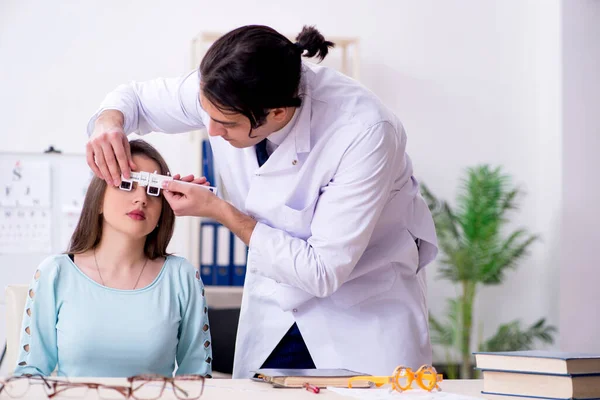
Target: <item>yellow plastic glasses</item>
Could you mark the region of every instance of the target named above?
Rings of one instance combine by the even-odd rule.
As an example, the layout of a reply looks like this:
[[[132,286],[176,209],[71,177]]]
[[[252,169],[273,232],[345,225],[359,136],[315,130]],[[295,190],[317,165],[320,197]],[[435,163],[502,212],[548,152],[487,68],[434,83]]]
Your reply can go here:
[[[398,366],[394,371],[392,376],[358,376],[350,378],[347,386],[352,389],[352,381],[371,382],[375,387],[380,387],[386,384],[392,384],[392,389],[401,392],[412,388],[412,382],[415,380],[419,387],[430,392],[434,390],[441,391],[438,382],[443,381],[443,375],[438,373],[434,367],[429,365],[423,365],[415,372],[410,368],[402,366]]]

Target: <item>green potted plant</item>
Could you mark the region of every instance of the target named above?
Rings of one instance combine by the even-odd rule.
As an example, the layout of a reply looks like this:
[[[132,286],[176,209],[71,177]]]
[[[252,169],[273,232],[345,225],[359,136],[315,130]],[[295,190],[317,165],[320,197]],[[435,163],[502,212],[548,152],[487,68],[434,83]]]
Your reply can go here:
[[[480,337],[477,345],[473,346],[473,306],[480,286],[501,284],[507,272],[517,266],[518,261],[528,254],[528,249],[539,238],[522,228],[505,234],[509,212],[517,209],[517,198],[521,191],[511,183],[511,177],[503,173],[500,167],[492,168],[488,165],[481,165],[467,169],[454,207],[436,198],[426,186],[422,184],[422,192],[433,214],[441,252],[439,276],[458,286],[459,296],[448,300],[447,320],[443,322],[430,315],[430,329],[432,343],[442,346],[446,353],[446,359],[451,367],[446,371],[448,378],[471,378],[473,369],[472,348],[482,351],[506,351],[531,349],[537,341],[550,344],[554,342],[555,327],[547,325],[544,317],[523,330],[520,321],[516,320],[500,326],[496,334],[484,341]],[[453,353],[460,356],[460,375],[451,360]]]

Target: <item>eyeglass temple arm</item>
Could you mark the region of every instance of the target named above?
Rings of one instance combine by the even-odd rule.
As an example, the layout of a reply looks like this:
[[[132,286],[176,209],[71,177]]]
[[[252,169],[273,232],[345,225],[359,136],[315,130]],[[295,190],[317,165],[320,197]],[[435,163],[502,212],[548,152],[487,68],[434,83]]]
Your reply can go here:
[[[188,392],[187,392],[176,384],[175,381],[173,381],[171,382],[174,388],[175,389],[181,392],[185,396],[187,397],[188,396]]]
[[[348,383],[348,387],[352,389],[352,382],[355,381],[364,382],[364,381],[373,383],[377,387],[379,387],[390,382],[392,378],[388,376],[357,376],[349,379]]]
[[[443,374],[435,374],[435,382],[442,382],[443,380]],[[423,376],[424,375],[421,375],[421,379]]]

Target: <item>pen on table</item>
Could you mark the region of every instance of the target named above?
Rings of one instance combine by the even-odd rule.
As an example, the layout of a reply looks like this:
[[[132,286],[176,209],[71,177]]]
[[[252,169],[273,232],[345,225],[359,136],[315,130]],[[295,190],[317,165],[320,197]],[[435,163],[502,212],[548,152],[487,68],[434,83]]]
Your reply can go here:
[[[316,386],[310,385],[309,383],[305,383],[304,386],[306,389],[307,390],[312,392],[316,394],[318,394],[320,392],[320,388]]]

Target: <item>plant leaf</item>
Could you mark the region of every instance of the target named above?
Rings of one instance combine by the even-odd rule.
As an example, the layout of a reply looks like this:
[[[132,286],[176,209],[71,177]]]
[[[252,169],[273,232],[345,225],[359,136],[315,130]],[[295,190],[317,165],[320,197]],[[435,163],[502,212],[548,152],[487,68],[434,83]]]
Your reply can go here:
[[[432,343],[447,347],[455,348],[457,346],[460,339],[461,325],[461,319],[460,315],[461,311],[461,303],[459,299],[448,299],[447,323],[442,323],[430,314],[429,317],[431,341]]]
[[[468,282],[479,282],[485,284],[499,284],[503,279],[507,270],[515,268],[518,262],[527,255],[530,247],[539,236],[529,234],[525,229],[519,229],[504,236],[504,227],[508,220],[508,212],[517,209],[517,199],[521,191],[511,183],[511,177],[503,173],[500,167],[494,167],[484,164],[466,169],[466,174],[461,180],[461,184],[454,209],[448,202],[436,197],[426,185],[421,184],[422,192],[433,214],[440,250],[440,259],[439,278],[450,280],[455,283]]]
[[[485,284],[498,284],[502,282],[506,270],[516,268],[517,262],[528,254],[528,250],[531,244],[539,238],[537,235],[529,235],[523,230],[518,230],[511,234],[495,253],[489,263],[483,266],[480,271],[480,281]]]
[[[479,351],[488,351],[495,352],[506,351],[529,350],[533,348],[536,341],[540,341],[547,344],[551,344],[555,341],[553,335],[557,331],[555,326],[546,325],[546,320],[542,318],[533,324],[526,330],[521,330],[520,321],[516,320],[500,326],[497,333],[480,346]]]
[[[431,339],[431,343],[439,345],[446,347],[451,347],[453,343],[452,337],[452,333],[451,329],[446,325],[444,325],[438,321],[431,315],[429,315],[430,333]]]

